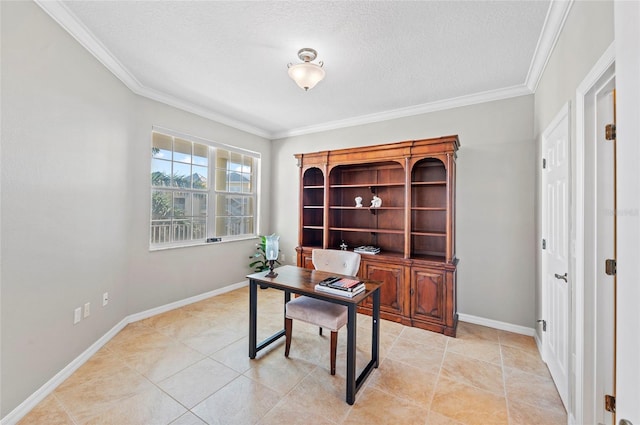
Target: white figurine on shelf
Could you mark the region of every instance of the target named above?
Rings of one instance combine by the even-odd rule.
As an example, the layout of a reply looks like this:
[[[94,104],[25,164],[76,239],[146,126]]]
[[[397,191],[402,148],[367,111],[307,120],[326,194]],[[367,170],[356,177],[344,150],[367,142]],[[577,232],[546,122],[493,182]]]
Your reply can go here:
[[[376,195],[374,195],[372,200],[371,203],[371,208],[376,208],[381,207],[382,203],[382,199]]]
[[[362,207],[362,200],[363,198],[359,196],[358,195],[355,199],[355,203],[356,203],[355,207]]]

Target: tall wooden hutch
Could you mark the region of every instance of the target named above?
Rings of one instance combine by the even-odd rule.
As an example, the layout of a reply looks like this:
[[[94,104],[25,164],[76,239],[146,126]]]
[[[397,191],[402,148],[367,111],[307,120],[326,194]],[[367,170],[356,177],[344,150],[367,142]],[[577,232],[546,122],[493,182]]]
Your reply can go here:
[[[379,255],[362,254],[359,276],[384,282],[381,291],[381,316],[386,319],[417,327],[455,336],[457,323],[456,298],[455,215],[455,159],[459,143],[457,135],[438,138],[302,154],[296,154],[300,171],[299,241],[297,249],[297,265],[313,269],[310,252],[315,248],[340,249],[340,244],[346,244],[350,250],[361,245],[373,245],[381,248]],[[375,208],[369,207],[374,194],[382,200],[382,206]],[[359,311],[370,314],[370,304],[364,304]],[[362,197],[362,207],[356,207],[355,197]]]

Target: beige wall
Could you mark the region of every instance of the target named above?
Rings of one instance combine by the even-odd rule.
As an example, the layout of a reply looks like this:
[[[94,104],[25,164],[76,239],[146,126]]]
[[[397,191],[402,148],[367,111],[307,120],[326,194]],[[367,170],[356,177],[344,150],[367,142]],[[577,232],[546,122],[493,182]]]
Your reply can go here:
[[[153,252],[148,252],[149,188],[149,132],[154,124],[263,153],[261,220],[265,231],[279,232],[287,264],[293,262],[297,239],[298,169],[292,154],[322,150],[458,134],[462,145],[458,155],[457,218],[457,251],[460,261],[458,283],[458,310],[462,313],[532,328],[536,317],[536,258],[539,238],[535,215],[539,136],[563,103],[573,98],[576,86],[613,39],[612,2],[575,2],[535,95],[521,97],[309,135],[277,140],[270,144],[266,140],[134,95],[39,8],[31,2],[0,2],[2,25],[2,111],[1,204],[2,262],[0,416],[7,414],[121,320],[125,316],[240,281],[246,273],[246,258],[253,248],[253,241]],[[94,309],[90,318],[72,326],[73,309],[90,300]],[[100,295],[109,290],[112,299],[107,309],[100,308]]]
[[[455,134],[459,135],[461,144],[457,162],[457,254],[460,259],[458,278],[458,312],[531,328],[534,324],[534,222],[535,146],[533,142],[533,95],[514,98],[371,124],[278,140],[273,143],[273,183],[270,190],[273,195],[273,229],[281,235],[281,245],[289,263],[295,262],[294,251],[297,241],[299,171],[293,154],[347,147],[370,145]]]
[[[150,142],[151,126],[156,125],[260,152],[265,163],[271,162],[269,141],[137,96],[130,91],[33,2],[1,2],[2,69],[1,224],[2,229],[0,393],[1,417],[6,415],[128,315],[243,281],[255,240],[152,252],[148,251]],[[91,301],[92,315],[73,326],[73,309]],[[262,222],[268,223],[269,198],[264,196]],[[102,309],[100,296],[107,290],[110,294],[110,304]],[[262,180],[268,182],[270,167],[263,167]]]

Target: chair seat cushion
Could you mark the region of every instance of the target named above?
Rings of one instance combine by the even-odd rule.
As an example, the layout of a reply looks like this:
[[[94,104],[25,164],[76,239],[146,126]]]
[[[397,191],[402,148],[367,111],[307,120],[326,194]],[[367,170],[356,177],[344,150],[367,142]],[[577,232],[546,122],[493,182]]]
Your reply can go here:
[[[347,307],[329,302],[320,300],[305,296],[301,296],[293,299],[286,304],[286,317],[292,319],[300,320],[333,331],[337,331],[347,323],[348,318]]]

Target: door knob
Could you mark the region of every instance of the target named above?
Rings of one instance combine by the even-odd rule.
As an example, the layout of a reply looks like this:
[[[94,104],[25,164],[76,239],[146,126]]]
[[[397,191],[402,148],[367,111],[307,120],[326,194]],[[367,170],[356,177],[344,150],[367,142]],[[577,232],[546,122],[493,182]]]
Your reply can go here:
[[[625,419],[621,419],[619,422],[619,425],[633,425],[631,421]]]
[[[566,281],[564,282],[568,282],[567,277],[567,273],[563,274],[565,275],[560,275],[556,273],[555,276],[556,279],[560,279]]]

